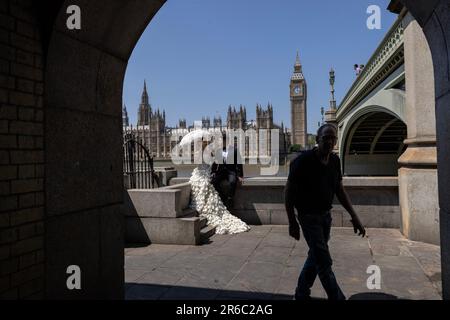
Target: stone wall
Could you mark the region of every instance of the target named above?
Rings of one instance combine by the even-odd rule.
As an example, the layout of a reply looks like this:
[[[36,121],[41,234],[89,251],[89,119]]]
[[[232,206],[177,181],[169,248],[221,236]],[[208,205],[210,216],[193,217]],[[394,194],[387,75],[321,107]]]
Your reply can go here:
[[[349,195],[355,209],[366,227],[379,228],[400,228],[401,219],[398,194],[398,183],[396,177],[344,177],[344,185]],[[232,213],[248,223],[254,225],[266,224],[281,225],[288,223],[284,202],[284,189],[286,182],[286,177],[258,177],[254,178],[246,178],[242,186],[237,188]],[[350,216],[335,198],[332,212],[334,227],[350,227]],[[185,183],[188,179],[186,178],[173,178],[170,184]]]
[[[43,78],[43,53],[38,22],[33,14],[32,1],[10,1],[0,1],[0,177],[0,299],[33,298],[42,298],[44,291],[44,195],[44,132],[43,93],[44,89]]]

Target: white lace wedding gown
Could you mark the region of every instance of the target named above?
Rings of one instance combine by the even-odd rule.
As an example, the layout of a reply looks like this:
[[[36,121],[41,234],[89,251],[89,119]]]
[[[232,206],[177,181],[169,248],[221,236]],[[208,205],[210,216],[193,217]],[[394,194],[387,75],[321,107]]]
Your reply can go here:
[[[203,164],[193,170],[190,180],[192,195],[191,207],[197,211],[201,217],[205,217],[207,220],[207,224],[216,227],[216,234],[233,234],[247,231],[251,228],[246,223],[230,213],[222,202],[218,193],[210,182],[210,176],[211,166]]]

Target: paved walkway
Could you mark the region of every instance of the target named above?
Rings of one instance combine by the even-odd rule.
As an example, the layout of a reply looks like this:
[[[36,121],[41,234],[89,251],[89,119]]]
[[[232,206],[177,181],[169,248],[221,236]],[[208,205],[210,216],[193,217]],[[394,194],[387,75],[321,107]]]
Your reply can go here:
[[[307,255],[307,247],[303,238],[298,242],[288,237],[287,226],[255,226],[248,232],[235,235],[215,235],[210,239],[210,243],[200,246],[156,245],[138,248],[126,248],[125,253],[125,267],[126,299],[292,299],[298,275]],[[357,237],[350,228],[333,228],[330,244],[330,248],[334,261],[333,268],[339,283],[347,298],[354,299],[441,299],[440,274],[440,253],[439,246],[410,241],[404,238],[397,229],[368,229],[369,239]],[[370,275],[366,272],[369,265],[378,265],[381,272],[381,289],[368,290],[366,281]],[[312,296],[321,299],[326,297],[318,278],[312,290]]]

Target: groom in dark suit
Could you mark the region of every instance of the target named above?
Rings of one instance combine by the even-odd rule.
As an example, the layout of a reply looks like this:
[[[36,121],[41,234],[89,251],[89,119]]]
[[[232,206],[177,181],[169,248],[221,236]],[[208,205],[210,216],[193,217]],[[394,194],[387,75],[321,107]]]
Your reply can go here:
[[[228,147],[223,147],[221,160],[218,165],[215,161],[211,168],[211,181],[220,196],[223,203],[224,203],[228,210],[231,210],[233,203],[233,199],[238,181],[242,184],[243,178],[243,167],[241,158],[239,152],[233,146],[229,145]]]

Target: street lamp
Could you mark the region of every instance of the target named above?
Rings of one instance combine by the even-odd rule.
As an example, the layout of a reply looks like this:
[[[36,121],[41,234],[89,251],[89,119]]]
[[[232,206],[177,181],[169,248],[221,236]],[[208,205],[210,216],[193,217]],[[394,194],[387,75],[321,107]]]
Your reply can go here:
[[[321,107],[321,111],[322,121],[322,126],[324,123],[324,107]]]
[[[333,69],[332,67],[329,73],[329,75],[330,79],[329,77],[330,84],[333,88],[334,87],[335,77],[335,73]]]
[[[329,73],[329,81],[331,88],[331,96],[330,105],[330,109],[333,110],[336,108],[336,103],[334,95],[334,90],[335,76],[335,72],[332,67]]]

